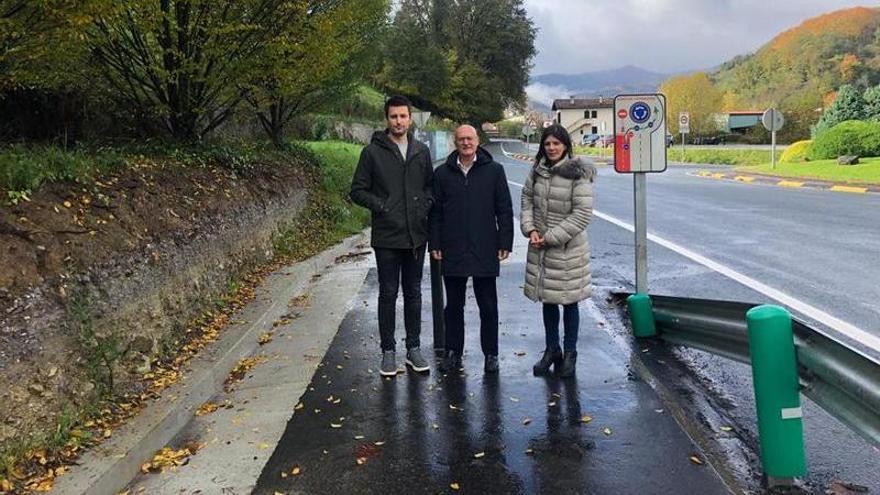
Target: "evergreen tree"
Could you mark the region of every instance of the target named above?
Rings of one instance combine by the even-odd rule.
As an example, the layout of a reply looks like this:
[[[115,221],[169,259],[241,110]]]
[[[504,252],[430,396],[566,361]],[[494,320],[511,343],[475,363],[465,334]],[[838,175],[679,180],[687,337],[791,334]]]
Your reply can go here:
[[[829,129],[842,122],[850,120],[863,120],[866,118],[865,111],[865,101],[860,91],[850,85],[842,85],[839,90],[836,98],[831,106],[827,108],[813,130],[813,136],[814,138]]]
[[[867,89],[864,94],[864,118],[867,120],[880,121],[880,85],[878,85]]]

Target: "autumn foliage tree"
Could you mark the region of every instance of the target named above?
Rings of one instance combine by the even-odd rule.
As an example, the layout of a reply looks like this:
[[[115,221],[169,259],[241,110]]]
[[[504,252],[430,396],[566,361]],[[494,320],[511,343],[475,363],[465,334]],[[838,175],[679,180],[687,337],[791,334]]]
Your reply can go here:
[[[846,84],[863,89],[880,83],[880,8],[856,7],[832,12],[812,18],[780,34],[752,54],[737,57],[724,64],[712,77],[720,88],[736,95],[745,109],[777,107],[787,116],[780,138],[786,141],[809,138],[811,128],[828,105],[823,103],[824,97]]]
[[[246,91],[247,99],[254,110],[264,131],[278,147],[284,142],[284,127],[294,116],[313,110],[352,91],[367,71],[387,18],[388,0],[320,0],[301,5],[302,11],[269,43],[255,62]]]
[[[84,68],[83,60],[87,47],[82,38],[82,32],[101,8],[101,2],[97,0],[0,0],[0,91],[25,87],[37,87],[52,88],[72,83]]]
[[[281,38],[290,26],[303,26],[303,19],[318,2],[303,0],[132,0],[113,3],[113,8],[99,16],[90,32],[90,44],[99,71],[111,87],[114,96],[142,115],[158,118],[171,136],[179,140],[198,141],[231,117],[247,94],[253,71],[269,45]]]
[[[673,77],[664,82],[659,89],[667,97],[667,112],[670,131],[674,133],[679,133],[678,120],[679,112],[690,112],[690,133],[695,134],[710,134],[718,129],[713,119],[714,115],[721,111],[724,101],[724,93],[715,86],[706,73],[702,72]]]

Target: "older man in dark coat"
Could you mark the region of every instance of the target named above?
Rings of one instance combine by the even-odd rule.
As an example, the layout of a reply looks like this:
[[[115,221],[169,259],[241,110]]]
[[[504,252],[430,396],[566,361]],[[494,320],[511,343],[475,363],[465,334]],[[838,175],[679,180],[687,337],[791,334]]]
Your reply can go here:
[[[429,248],[434,259],[442,260],[441,267],[446,289],[447,305],[444,312],[446,325],[446,358],[443,363],[443,371],[450,372],[462,369],[462,357],[464,342],[464,310],[467,279],[471,277],[480,315],[481,346],[485,357],[484,370],[489,373],[498,372],[498,318],[496,280],[499,274],[500,262],[508,257],[513,244],[513,212],[510,192],[503,166],[494,161],[490,153],[480,146],[476,130],[472,126],[464,125],[457,129],[455,135],[456,151],[450,154],[445,163],[435,170],[433,187],[434,193],[434,205],[431,212]]]

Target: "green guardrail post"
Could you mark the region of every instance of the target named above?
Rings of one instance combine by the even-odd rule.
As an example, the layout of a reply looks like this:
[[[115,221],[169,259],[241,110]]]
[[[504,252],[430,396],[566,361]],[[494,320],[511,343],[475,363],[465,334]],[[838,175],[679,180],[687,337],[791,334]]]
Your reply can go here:
[[[649,295],[642,293],[637,293],[629,296],[627,299],[628,310],[630,315],[634,336],[639,338],[656,336],[657,334],[653,313],[652,303]]]
[[[762,462],[768,485],[785,484],[792,479],[806,474],[806,466],[803,435],[802,412],[800,400],[795,348],[793,338],[791,316],[782,306],[764,305],[750,309],[746,314],[753,379],[755,393]]]

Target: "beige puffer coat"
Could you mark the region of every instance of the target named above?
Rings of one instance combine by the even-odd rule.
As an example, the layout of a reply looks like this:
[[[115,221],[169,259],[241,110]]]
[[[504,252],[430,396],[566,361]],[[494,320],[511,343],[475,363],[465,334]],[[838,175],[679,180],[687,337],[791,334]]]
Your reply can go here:
[[[544,161],[537,165],[526,181],[522,194],[521,231],[527,238],[534,229],[545,238],[544,248],[536,249],[530,245],[528,249],[524,293],[531,300],[554,304],[569,304],[589,298],[591,294],[591,275],[589,265],[590,250],[585,229],[592,218],[593,200],[593,184],[596,173],[596,167],[585,158],[577,157],[563,160],[548,168]]]

